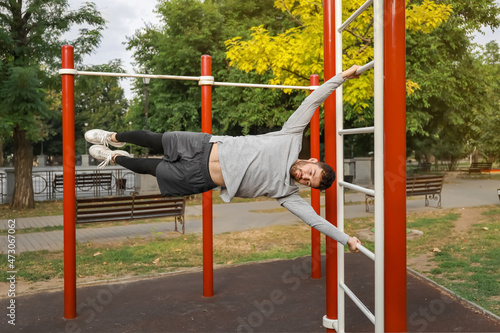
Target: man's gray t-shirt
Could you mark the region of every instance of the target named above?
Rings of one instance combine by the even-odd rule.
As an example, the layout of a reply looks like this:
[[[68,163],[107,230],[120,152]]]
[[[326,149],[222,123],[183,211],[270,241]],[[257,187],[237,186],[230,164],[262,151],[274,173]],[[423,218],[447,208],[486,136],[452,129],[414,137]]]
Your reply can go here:
[[[218,154],[224,180],[226,187],[222,188],[220,197],[227,203],[234,197],[250,198],[264,196],[277,199],[280,204],[312,227],[345,245],[349,237],[316,213],[309,203],[304,200],[298,195],[299,189],[289,171],[291,166],[297,159],[302,147],[302,139],[303,131],[309,123],[315,111],[333,91],[345,81],[339,73],[334,77],[319,87],[305,99],[301,105],[288,119],[281,130],[261,135],[232,137],[228,136],[213,136],[209,142],[218,142]]]

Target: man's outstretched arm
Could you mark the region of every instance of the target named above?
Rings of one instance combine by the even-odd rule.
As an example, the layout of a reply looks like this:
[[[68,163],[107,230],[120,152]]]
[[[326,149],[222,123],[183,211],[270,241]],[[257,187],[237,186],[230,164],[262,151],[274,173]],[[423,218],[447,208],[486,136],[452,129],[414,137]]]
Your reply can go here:
[[[307,224],[324,234],[344,245],[348,245],[349,250],[352,252],[358,252],[357,245],[362,243],[355,237],[351,237],[338,229],[333,225],[322,217],[318,215],[309,203],[308,203],[297,194],[295,194],[286,198],[278,200],[282,206],[288,209],[292,213],[301,219]]]
[[[282,130],[291,133],[302,133],[307,125],[308,125],[315,111],[338,87],[344,83],[346,79],[359,78],[360,75],[355,74],[356,71],[360,66],[355,65],[347,70],[335,76],[320,86],[305,99],[299,107],[289,118],[284,125]]]

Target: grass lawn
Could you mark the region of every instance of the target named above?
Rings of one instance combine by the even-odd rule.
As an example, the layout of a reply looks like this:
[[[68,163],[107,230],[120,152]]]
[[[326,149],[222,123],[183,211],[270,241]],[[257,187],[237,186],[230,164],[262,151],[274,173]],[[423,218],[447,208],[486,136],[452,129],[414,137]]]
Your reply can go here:
[[[465,231],[455,231],[455,225],[464,211],[459,209],[449,210],[440,210],[424,213],[407,215],[407,227],[425,232],[422,237],[407,242],[407,249],[408,265],[419,272],[463,297],[500,316],[500,246],[500,205],[484,207],[477,220],[469,222],[469,226]],[[369,218],[351,219],[346,225],[346,232],[354,235],[357,229],[373,228],[373,219]],[[365,246],[373,251],[375,245],[370,242],[363,242]]]
[[[202,266],[202,241],[200,235],[183,235],[176,233],[167,238],[163,233],[156,233],[145,239],[139,238],[126,241],[120,244],[113,244],[103,245],[90,243],[77,245],[77,274],[81,277],[94,276],[98,278],[107,277],[118,277],[128,275],[138,275],[172,271],[182,268]],[[310,229],[301,223],[292,227],[275,226],[259,230],[214,235],[214,264],[227,264],[278,258],[293,258],[305,255],[309,252]],[[63,252],[38,251],[21,253],[16,258],[16,267],[18,274],[18,278],[25,281],[34,282],[63,277]],[[0,265],[0,278],[5,280],[7,272],[7,255],[0,255],[2,261]]]
[[[35,201],[35,209],[25,209],[11,210],[8,204],[0,204],[0,219],[11,219],[29,217],[63,215],[63,200],[58,200],[56,201]],[[202,195],[200,194],[188,197],[186,204],[188,206],[202,205]],[[230,202],[235,203],[274,200],[266,197],[259,197],[250,199],[240,198],[235,198]],[[219,196],[220,191],[214,190],[213,193],[213,205],[224,203]],[[303,197],[310,197],[310,191],[300,191],[300,195]]]
[[[115,226],[120,226],[136,224],[157,223],[172,222],[176,221],[174,217],[162,217],[160,218],[155,218],[139,220],[125,221],[106,222],[86,223],[80,223],[76,225],[76,229],[101,228]],[[65,230],[61,224],[56,226],[37,227],[31,228],[22,228],[16,229],[16,234],[22,234],[42,232],[59,231]],[[203,217],[200,215],[185,215],[185,220],[196,219],[200,219]],[[0,229],[0,236],[4,236],[8,235],[8,229]]]
[[[408,228],[424,231],[423,237],[407,242],[408,265],[463,297],[476,303],[495,314],[500,315],[500,209],[500,205],[472,209],[478,210],[478,215],[467,222],[466,228],[459,230],[455,227],[461,220],[465,210],[458,209],[433,211],[409,215],[407,219]],[[202,266],[202,245],[201,236],[197,235],[163,234],[158,232],[145,239],[132,239],[119,244],[79,244],[77,248],[77,273],[80,279],[87,278],[103,279],[135,275],[152,274],[173,271],[186,268]],[[275,226],[254,230],[214,235],[214,263],[221,265],[278,258],[288,259],[310,254],[310,228],[301,222],[293,226]],[[63,277],[63,252],[40,251],[17,254],[16,265],[19,280],[27,282],[43,281]],[[359,218],[346,221],[346,232],[354,236],[357,230],[373,227],[373,218]],[[6,281],[8,260],[7,255],[0,255],[0,281]],[[366,247],[373,249],[373,243],[363,242]]]
[[[479,221],[471,226],[467,233],[451,235],[445,235],[440,250],[435,252],[434,261],[437,267],[431,269],[429,274],[431,279],[455,292],[463,297],[476,303],[498,315],[500,314],[500,246],[500,208],[493,208],[485,211]]]

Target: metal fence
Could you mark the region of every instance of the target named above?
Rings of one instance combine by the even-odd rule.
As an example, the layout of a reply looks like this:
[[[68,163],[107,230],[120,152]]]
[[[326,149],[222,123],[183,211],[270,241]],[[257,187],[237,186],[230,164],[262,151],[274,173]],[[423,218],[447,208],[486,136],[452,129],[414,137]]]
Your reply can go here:
[[[77,197],[98,197],[129,194],[128,192],[136,190],[135,183],[135,174],[123,168],[107,168],[103,170],[90,169],[76,170],[76,184],[75,189]],[[60,200],[63,196],[63,176],[62,168],[55,167],[53,168],[44,168],[40,171],[34,168],[32,176],[35,201]],[[5,203],[9,201],[12,194],[8,190],[13,188],[13,184],[6,183],[13,180],[13,177],[8,177],[5,171],[0,171],[0,197],[1,203]],[[86,179],[86,181],[79,181],[79,179]]]
[[[5,173],[0,173],[0,202],[3,203],[4,203],[4,197],[6,194],[6,177]]]

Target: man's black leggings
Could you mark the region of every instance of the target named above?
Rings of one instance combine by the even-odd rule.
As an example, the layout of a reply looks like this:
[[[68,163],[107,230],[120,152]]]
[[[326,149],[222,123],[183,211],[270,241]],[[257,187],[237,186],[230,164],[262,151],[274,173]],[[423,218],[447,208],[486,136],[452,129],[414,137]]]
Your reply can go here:
[[[150,131],[140,130],[135,131],[121,132],[116,134],[116,140],[120,142],[124,142],[150,148],[158,152],[163,152],[162,137],[163,133],[155,133]],[[143,174],[149,174],[156,177],[156,169],[158,165],[163,159],[157,158],[132,158],[118,155],[115,159],[116,163],[136,173]]]

